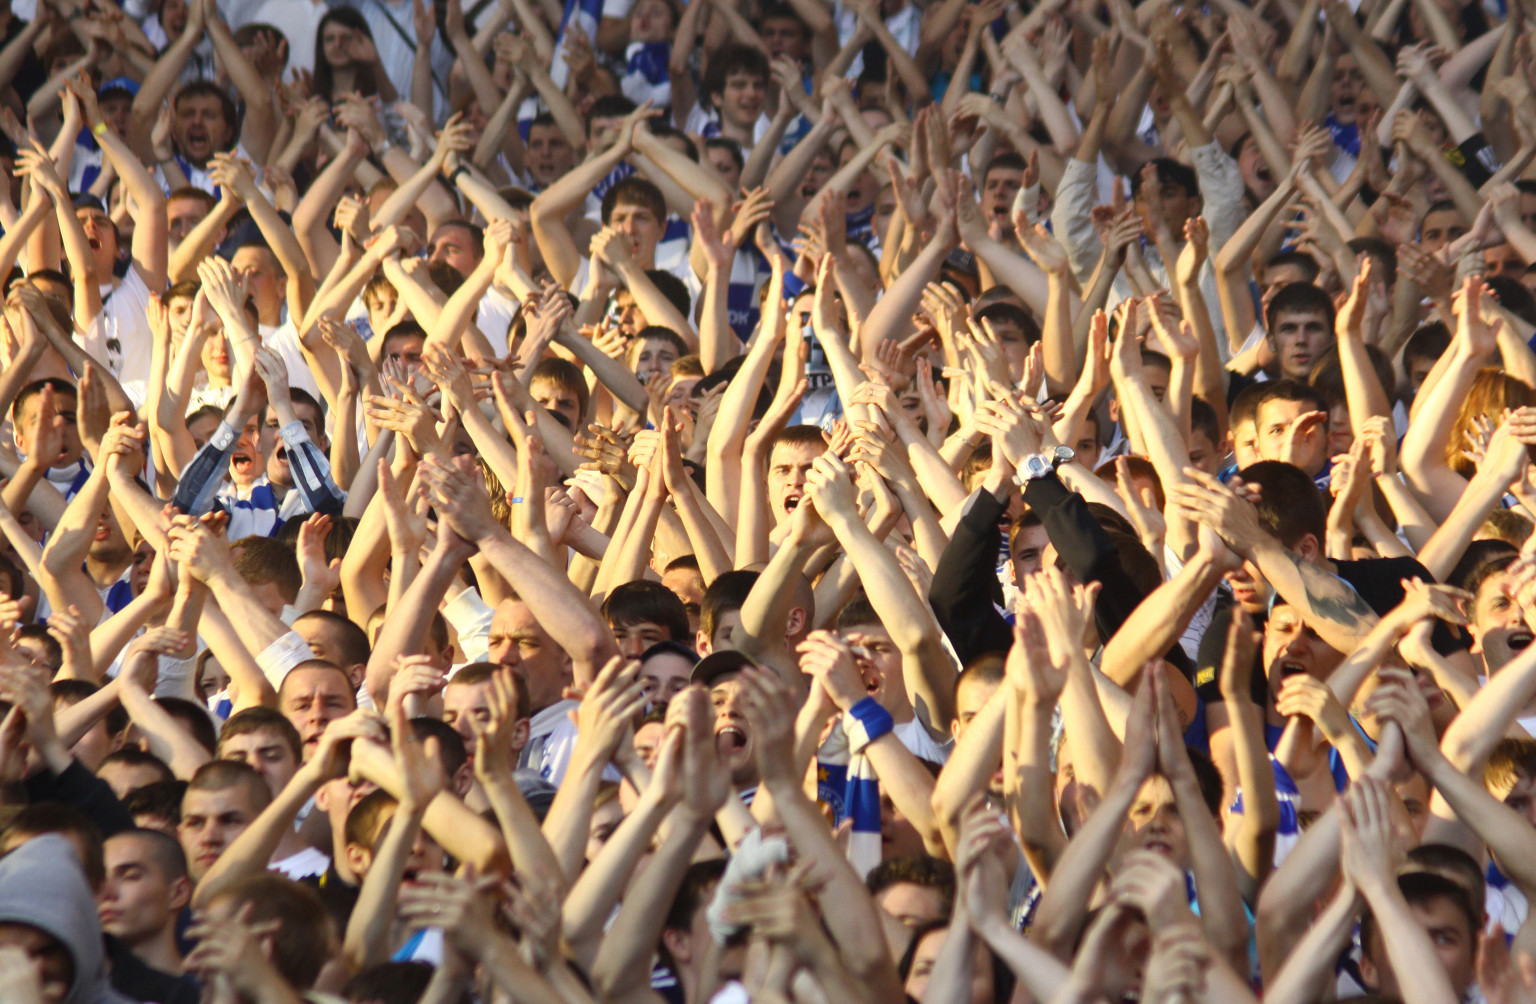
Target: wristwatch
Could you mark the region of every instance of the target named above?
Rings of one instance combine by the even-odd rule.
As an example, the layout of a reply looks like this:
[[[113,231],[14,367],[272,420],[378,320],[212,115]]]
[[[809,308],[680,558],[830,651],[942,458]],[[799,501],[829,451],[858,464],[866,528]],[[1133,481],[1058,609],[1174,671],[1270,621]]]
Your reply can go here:
[[[1056,470],[1061,466],[1072,461],[1075,457],[1075,452],[1070,448],[1060,444],[1047,453],[1033,454],[1025,458],[1021,469],[1014,480],[1022,486],[1025,481],[1038,479]]]

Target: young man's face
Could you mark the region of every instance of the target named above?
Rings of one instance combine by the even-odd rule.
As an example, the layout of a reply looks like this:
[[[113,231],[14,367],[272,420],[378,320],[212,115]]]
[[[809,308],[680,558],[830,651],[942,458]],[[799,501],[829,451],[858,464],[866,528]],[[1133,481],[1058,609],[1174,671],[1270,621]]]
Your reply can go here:
[[[525,165],[540,189],[550,186],[573,167],[575,162],[574,148],[556,125],[542,123],[531,126],[526,146]]]
[[[719,109],[723,119],[740,128],[750,128],[756,123],[762,112],[766,91],[766,82],[764,78],[746,70],[739,70],[727,73],[723,90],[717,97]]]
[[[74,975],[73,956],[63,942],[35,927],[19,923],[0,922],[0,947],[12,947],[21,949],[35,965],[42,993],[43,1004],[62,1004],[68,998]]]
[[[610,625],[621,654],[627,659],[637,659],[651,646],[663,641],[682,640],[672,638],[669,630],[658,623],[641,621],[624,626]]]
[[[1336,339],[1327,315],[1317,311],[1300,311],[1282,310],[1275,319],[1272,331],[1268,333],[1277,356],[1280,370],[1282,376],[1305,383],[1313,364]]]
[[[96,272],[94,278],[99,284],[109,281],[116,261],[118,250],[117,233],[110,216],[102,210],[94,207],[79,207],[75,211],[84,231],[93,253]]]
[[[989,168],[985,176],[981,197],[983,213],[990,219],[996,219],[1005,225],[1005,233],[1011,233],[1011,227],[1006,226],[1009,221],[1013,200],[1018,191],[1022,188],[1023,172],[1015,168],[1004,166]]]
[[[1266,673],[1272,692],[1278,694],[1285,678],[1296,675],[1306,675],[1320,680],[1325,679],[1342,660],[1342,655],[1322,641],[1313,629],[1305,625],[1300,615],[1292,607],[1277,603],[1266,623],[1263,642],[1263,655]]]
[[[1160,775],[1153,775],[1142,784],[1128,815],[1128,825],[1121,843],[1123,851],[1146,850],[1163,855],[1183,870],[1190,863],[1187,833],[1168,781]]]
[[[425,337],[420,334],[401,334],[390,338],[383,354],[384,359],[392,361],[408,370],[417,370],[421,368],[423,350],[425,346]]]
[[[443,691],[443,721],[454,728],[463,740],[468,754],[473,757],[476,747],[477,729],[482,729],[489,724],[491,715],[489,701],[491,683],[487,681],[472,683],[455,683],[450,681]]]
[[[1271,398],[1260,405],[1257,416],[1259,457],[1263,460],[1287,460],[1284,452],[1287,433],[1297,419],[1313,410],[1311,403]],[[1304,440],[1299,437],[1294,441],[1302,447],[1311,446],[1295,457],[1296,464],[1310,475],[1319,474],[1328,459],[1328,441],[1325,435],[1318,434]]]
[[[702,630],[697,631],[695,649],[701,657],[708,655],[715,651],[731,648],[734,629],[742,624],[739,609],[717,612],[713,633],[707,636]]]
[[[670,700],[688,686],[693,664],[687,658],[675,652],[661,652],[642,662],[640,679],[647,701],[653,705]]]
[[[299,732],[303,742],[304,760],[308,760],[318,748],[321,737],[328,724],[349,714],[356,708],[355,692],[344,674],[332,668],[314,667],[293,670],[284,679],[280,694],[280,709]]]
[[[672,9],[662,0],[637,0],[630,11],[630,42],[662,42],[669,41],[674,30]]]
[[[1517,280],[1522,276],[1527,264],[1513,246],[1507,241],[1484,250],[1485,277],[1505,277]]]
[[[1426,932],[1458,998],[1463,1000],[1467,992],[1476,982],[1476,934],[1470,928],[1466,911],[1450,897],[1434,896],[1424,900],[1409,903],[1408,907],[1414,918]],[[1381,929],[1376,927],[1362,959],[1362,977],[1383,995],[1396,995],[1399,988],[1397,976],[1390,969]]]
[[[52,466],[67,466],[79,460],[81,455],[81,446],[77,422],[76,399],[73,394],[54,392],[54,411],[62,420],[62,449]],[[30,455],[35,446],[24,430],[29,429],[42,402],[41,395],[34,394],[21,408],[14,425],[13,436],[17,449],[24,454]]]
[[[1335,118],[1341,125],[1355,124],[1359,116],[1359,102],[1365,87],[1364,76],[1353,55],[1346,53],[1339,56],[1336,62],[1331,87],[1332,111]]]
[[[768,50],[771,58],[787,57],[799,63],[804,61],[808,56],[808,49],[806,35],[800,22],[792,18],[771,16],[763,18],[758,27],[758,32]]]
[[[998,683],[985,680],[976,674],[966,674],[957,686],[955,698],[957,718],[951,723],[951,733],[958,742],[972,722],[985,706],[998,687]],[[1000,772],[997,781],[1001,781]]]
[[[1203,429],[1196,428],[1191,431],[1189,446],[1189,458],[1191,466],[1207,474],[1214,476],[1219,471],[1225,452],[1224,448],[1213,442]]]
[[[536,376],[530,382],[529,391],[534,400],[549,411],[568,428],[574,431],[580,431],[582,418],[580,398],[577,394],[558,381],[544,377]]]
[[[190,897],[190,886],[185,878],[171,878],[162,867],[150,839],[130,832],[108,838],[104,844],[104,859],[106,878],[99,895],[98,910],[104,932],[125,941],[130,947],[161,932],[187,903]]]
[[[854,648],[854,662],[862,677],[867,693],[890,712],[910,710],[910,701],[904,686],[902,670],[902,654],[886,628],[880,624],[862,624],[841,633],[843,640]]]
[[[224,148],[231,137],[231,127],[226,117],[223,103],[216,95],[197,93],[183,97],[174,103],[173,136],[177,149],[195,165],[202,165],[216,152]]]
[[[1044,557],[1049,544],[1049,538],[1044,525],[1035,525],[1021,528],[1014,536],[1010,548],[1010,561],[1014,584],[1022,588],[1028,576],[1042,570],[1044,566]]]
[[[187,858],[189,873],[194,883],[200,881],[224,851],[254,820],[258,814],[245,785],[239,783],[221,790],[188,789],[183,799],[181,820],[178,827],[178,836]]]
[[[231,259],[231,268],[245,280],[257,310],[261,324],[272,325],[279,323],[282,308],[286,299],[286,277],[274,253],[264,247],[248,246],[237,250]]]
[[[789,518],[805,496],[806,475],[813,465],[815,460],[825,452],[825,444],[781,442],[774,446],[771,452],[768,476],[768,491],[776,523]]]
[[[676,347],[667,339],[647,338],[641,340],[634,351],[634,369],[637,377],[643,384],[657,374],[670,372],[672,366],[679,357]]]
[[[1425,356],[1405,356],[1404,363],[1412,390],[1416,394],[1423,385],[1438,359]]]
[[[733,672],[716,680],[710,688],[711,703],[715,713],[714,729],[716,750],[722,763],[729,770],[733,783],[738,789],[753,784],[756,778],[750,725],[741,708],[741,685]]]
[[[1468,226],[1460,212],[1454,209],[1442,209],[1428,213],[1421,223],[1419,243],[1424,250],[1432,253],[1438,251],[1447,244],[1466,234],[1468,230]]]
[[[741,168],[729,150],[716,146],[706,146],[705,156],[709,163],[721,177],[732,191],[738,190],[741,172]]]
[[[1505,591],[1510,581],[1508,573],[1502,570],[1487,576],[1479,586],[1471,610],[1471,631],[1475,650],[1483,656],[1488,675],[1492,676],[1529,647],[1533,638],[1532,630],[1526,623],[1518,606]]]
[[[265,780],[274,797],[283,789],[297,771],[299,764],[292,749],[280,732],[267,728],[222,738],[219,745],[219,758],[243,762],[255,769]]]
[[[130,115],[133,97],[117,89],[110,96],[99,99],[99,107],[105,121],[117,136],[127,138],[130,122]]]
[[[615,205],[607,224],[631,240],[631,252],[638,263],[645,268],[653,268],[656,248],[664,233],[665,221],[657,217],[650,207],[632,204],[622,203]]]
[[[1181,185],[1165,177],[1160,182],[1159,190],[1162,206],[1162,221],[1177,240],[1183,237],[1185,222],[1193,215],[1198,213],[1200,204],[1199,199],[1190,195]],[[1146,229],[1150,231],[1158,221],[1153,221],[1151,204],[1143,185],[1138,191],[1134,203]]]
[[[483,244],[475,240],[474,233],[462,225],[443,225],[432,238],[428,250],[428,260],[435,262],[443,262],[452,266],[463,276],[468,277],[484,256]]]

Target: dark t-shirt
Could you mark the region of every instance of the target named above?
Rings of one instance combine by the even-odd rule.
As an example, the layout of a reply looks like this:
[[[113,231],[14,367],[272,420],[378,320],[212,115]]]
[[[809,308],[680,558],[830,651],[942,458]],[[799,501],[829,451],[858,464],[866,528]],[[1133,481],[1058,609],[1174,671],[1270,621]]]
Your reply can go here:
[[[156,1004],[199,1004],[201,992],[197,983],[188,977],[172,975],[151,967],[137,956],[120,939],[107,935],[105,939],[106,949],[111,968],[111,984],[115,990],[134,1001],[152,1002]]]

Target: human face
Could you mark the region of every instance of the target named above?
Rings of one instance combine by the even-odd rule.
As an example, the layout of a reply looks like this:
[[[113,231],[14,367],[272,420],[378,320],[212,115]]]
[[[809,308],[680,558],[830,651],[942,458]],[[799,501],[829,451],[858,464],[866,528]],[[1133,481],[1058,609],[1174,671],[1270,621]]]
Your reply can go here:
[[[1488,576],[1480,585],[1472,607],[1471,630],[1474,642],[1474,650],[1482,654],[1489,676],[1493,675],[1531,644],[1533,633],[1525,621],[1519,608],[1508,595],[1509,575],[1503,570]]]
[[[63,420],[62,450],[51,466],[68,466],[81,458],[81,446],[77,422],[76,397],[70,393],[60,393],[56,391],[53,398],[55,414]],[[34,446],[24,432],[35,419],[36,410],[42,406],[41,394],[31,396],[24,405],[14,424],[13,437],[19,451],[29,456]]]
[[[891,186],[885,185],[880,188],[876,196],[873,224],[874,233],[883,240],[890,231],[890,224],[898,209],[898,204],[895,192]]]
[[[265,458],[267,446],[264,440],[263,427],[256,416],[251,416],[235,443],[230,456],[229,473],[236,486],[240,488],[247,488],[255,482],[266,469]]]
[[[283,789],[297,771],[299,764],[291,747],[281,734],[270,728],[224,737],[219,744],[219,759],[240,761],[252,767],[263,777],[274,797]]]
[[[97,777],[106,782],[120,800],[136,788],[161,780],[162,774],[151,766],[147,766],[117,761],[101,765],[97,771]]]
[[[904,987],[908,995],[915,1000],[922,1000],[928,988],[931,975],[948,934],[948,928],[932,930],[924,936],[915,949],[913,963]],[[986,951],[985,944],[977,939],[973,952],[974,957],[971,969],[970,994],[965,1004],[990,1004],[994,999],[993,971],[990,962],[990,954]]]
[[[1251,418],[1233,425],[1232,430],[1234,462],[1240,470],[1260,460],[1258,445],[1259,429],[1256,419]]]
[[[110,280],[118,251],[117,236],[110,215],[95,207],[82,207],[75,210],[77,217],[81,223],[93,254],[96,271],[95,282],[104,283]]]
[[[1259,455],[1262,460],[1282,460],[1287,429],[1301,416],[1313,410],[1309,403],[1276,399],[1271,399],[1261,404],[1257,417]],[[1327,460],[1327,436],[1318,435],[1307,441],[1311,443],[1311,449],[1296,457],[1297,465],[1311,475],[1320,471]]]
[[[1415,394],[1420,390],[1439,358],[1415,356],[1413,357],[1405,357],[1405,363],[1411,386]]]
[[[661,745],[665,737],[665,726],[658,722],[651,722],[642,725],[634,732],[633,747],[636,753],[649,769],[654,769],[655,762]]]
[[[209,336],[204,342],[200,357],[211,382],[220,385],[228,385],[232,379],[232,367],[228,339],[221,333],[216,333]],[[177,301],[187,303],[190,309],[190,301]]]
[[[814,157],[810,166],[802,177],[800,194],[805,197],[811,197],[818,193],[832,174],[834,169],[832,157],[825,153],[821,153]]]
[[[1128,814],[1127,842],[1121,843],[1125,850],[1146,850],[1161,854],[1183,869],[1188,867],[1189,853],[1186,829],[1174,799],[1172,790],[1167,780],[1161,776],[1155,775],[1144,781]]]
[[[0,922],[0,947],[21,949],[36,967],[43,1004],[63,1004],[69,994],[74,978],[73,956],[63,943],[35,927],[19,923]]]
[[[750,725],[741,708],[741,687],[735,673],[716,679],[709,692],[715,715],[714,735],[717,755],[730,773],[732,782],[738,789],[750,786],[756,778]]]
[[[208,216],[209,210],[203,199],[188,197],[173,197],[167,202],[168,236],[173,246],[180,244],[202,220]]]
[[[719,614],[716,619],[715,629],[712,636],[705,636],[702,631],[697,632],[695,649],[701,657],[716,651],[732,647],[733,631],[742,624],[739,610],[731,610]]]
[[[999,684],[983,680],[978,676],[968,676],[963,678],[956,692],[956,718],[951,724],[951,731],[954,737],[958,741],[995,692]]]
[[[862,677],[867,693],[889,711],[903,713],[911,707],[903,681],[901,651],[883,626],[876,624],[864,624],[842,633],[843,640],[853,648],[855,665]]]
[[[630,42],[665,42],[670,40],[674,27],[672,9],[662,0],[637,0],[630,10]]]
[[[306,763],[317,749],[322,735],[329,723],[345,716],[357,708],[355,692],[345,675],[336,669],[313,667],[293,670],[284,679],[280,695],[280,709],[299,732],[303,742],[303,755]]]
[[[805,35],[800,22],[792,18],[782,17],[764,17],[758,28],[758,32],[772,59],[785,55],[798,63],[803,62],[807,55],[807,49]]]
[[[463,226],[445,225],[434,235],[428,248],[428,259],[434,262],[443,262],[452,266],[463,276],[469,276],[484,256],[483,245],[474,240],[473,233]]]
[[[1518,814],[1531,826],[1536,827],[1536,782],[1526,775],[1516,773],[1513,784],[1502,800],[1505,805]]]
[[[646,269],[654,267],[655,248],[663,234],[664,220],[658,219],[650,207],[621,203],[614,206],[609,218],[609,226],[630,239],[632,253],[639,264]]]
[[[1266,268],[1263,273],[1263,290],[1261,298],[1261,307],[1266,312],[1269,303],[1277,292],[1285,286],[1293,283],[1310,281],[1310,277],[1301,266],[1289,263],[1284,263]]]
[[[348,68],[352,62],[350,51],[353,30],[338,22],[332,22],[325,25],[321,33],[321,49],[326,62],[334,69]]]
[[[983,212],[989,217],[1005,224],[1009,221],[1014,197],[1022,187],[1023,172],[1013,168],[1000,166],[986,171],[981,197]]]
[[[647,702],[653,705],[670,700],[688,686],[693,664],[687,657],[674,652],[663,652],[646,659],[641,666],[640,679]]]
[[[1048,534],[1043,526],[1031,526],[1020,530],[1014,538],[1010,556],[1014,584],[1021,588],[1028,576],[1042,570],[1044,566],[1044,555],[1049,542]]]
[[[1224,449],[1211,441],[1203,429],[1192,429],[1189,446],[1189,458],[1191,466],[1207,474],[1214,476],[1220,468],[1224,453]]]
[[[189,789],[183,799],[181,820],[178,827],[178,836],[188,861],[189,873],[194,882],[200,881],[228,846],[251,824],[257,814],[244,784],[238,783],[228,788],[220,790]]]
[[[1263,654],[1266,675],[1272,694],[1278,694],[1285,678],[1295,675],[1306,675],[1319,680],[1325,679],[1342,660],[1342,655],[1322,641],[1313,629],[1305,625],[1300,615],[1290,606],[1278,602],[1273,608],[1265,626]]]
[[[668,340],[659,338],[647,338],[636,341],[631,351],[635,374],[642,383],[659,374],[669,373],[678,356],[677,348]]]
[[[896,882],[883,890],[876,896],[876,905],[909,929],[942,920],[949,915],[942,893],[935,888],[910,882]]]
[[[569,429],[580,430],[582,418],[580,399],[575,392],[568,389],[562,384],[554,380],[536,376],[530,383],[529,390],[534,400],[549,411]]]
[[[443,721],[454,728],[463,740],[468,754],[473,757],[476,747],[477,729],[482,729],[490,724],[491,714],[489,703],[491,683],[487,681],[465,684],[450,681],[443,691]]]
[[[170,879],[158,863],[148,838],[129,832],[108,838],[104,844],[105,881],[99,895],[98,910],[104,932],[125,941],[130,947],[156,935],[174,922],[177,914],[189,898],[190,888],[184,879]]]
[[[1161,198],[1163,220],[1172,234],[1182,234],[1188,218],[1197,211],[1198,199],[1191,197],[1182,186],[1166,178],[1162,178],[1158,186],[1158,192]],[[1154,228],[1155,222],[1152,217],[1152,204],[1146,189],[1149,181],[1143,180],[1136,194],[1134,205],[1148,233]]]
[[[525,164],[529,172],[541,188],[547,188],[571,169],[574,164],[574,149],[557,126],[550,124],[536,124],[530,128],[526,149]]]
[[[637,622],[626,626],[609,625],[619,645],[620,653],[627,659],[638,659],[651,646],[659,642],[672,640],[667,629],[653,622]]]
[[[189,7],[186,0],[163,0],[159,15],[162,28],[165,32],[167,38],[173,40],[179,37],[186,26],[189,14]]]
[[[535,714],[561,700],[562,689],[571,683],[570,659],[549,636],[524,604],[513,600],[503,600],[495,610],[489,636],[489,661],[512,669],[524,677],[529,689],[530,705],[527,715]]]
[[[594,860],[623,820],[624,814],[622,806],[617,798],[611,798],[601,806],[594,809],[589,824],[589,832],[586,845],[585,858],[589,863]]]
[[[730,151],[718,146],[706,146],[705,151],[706,158],[710,164],[725,182],[732,192],[738,190],[741,170]]]
[[[1501,276],[1518,280],[1523,274],[1527,264],[1511,244],[1506,242],[1484,250],[1485,277]]]
[[[1359,102],[1365,83],[1363,74],[1353,55],[1346,53],[1340,55],[1337,59],[1331,85],[1332,110],[1337,122],[1346,125],[1355,123],[1359,116]]]
[[[1312,365],[1335,340],[1334,333],[1327,317],[1319,312],[1282,311],[1275,319],[1274,328],[1269,334],[1278,357],[1280,370],[1284,377],[1306,383]]]
[[[279,323],[282,309],[286,296],[286,276],[273,253],[267,249],[255,246],[247,246],[237,250],[231,260],[231,268],[245,280],[257,310],[261,324],[272,325]]]
[[[173,138],[181,153],[195,165],[204,165],[214,152],[224,148],[231,137],[230,125],[226,118],[223,103],[214,95],[197,93],[183,97],[174,103]]]
[[[385,358],[409,370],[420,369],[425,341],[423,336],[413,334],[409,335],[403,334],[390,339]]]
[[[1447,244],[1466,234],[1468,229],[1462,214],[1454,209],[1442,209],[1427,214],[1421,223],[1419,243],[1424,250],[1433,253],[1439,251]]]
[[[1451,898],[1436,896],[1407,904],[1414,918],[1428,935],[1437,956],[1458,998],[1462,1000],[1475,981],[1476,937],[1469,928],[1467,914]],[[1388,957],[1379,927],[1374,932],[1362,963],[1362,975],[1384,996],[1397,996],[1399,989],[1399,976],[1383,964]]]
[[[815,460],[825,452],[825,445],[793,442],[782,442],[775,445],[771,453],[768,476],[768,490],[776,523],[789,518],[805,496],[806,475],[813,465]]]
[[[1247,136],[1240,145],[1238,152],[1238,167],[1246,188],[1260,199],[1267,199],[1273,192],[1276,185],[1257,143],[1252,136]]]
[[[722,118],[739,128],[751,128],[762,113],[766,89],[766,79],[744,70],[727,73],[723,91],[719,96],[719,105]]]

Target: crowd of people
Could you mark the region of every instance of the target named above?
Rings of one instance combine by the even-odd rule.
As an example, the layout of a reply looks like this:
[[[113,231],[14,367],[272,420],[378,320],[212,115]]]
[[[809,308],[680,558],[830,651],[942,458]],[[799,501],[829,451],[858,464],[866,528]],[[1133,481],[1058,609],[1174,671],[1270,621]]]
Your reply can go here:
[[[1536,65],[1536,5],[1526,0],[688,0],[0,0],[0,535],[0,1001],[4,1004],[710,1004],[1327,1004],[1536,1004]]]

